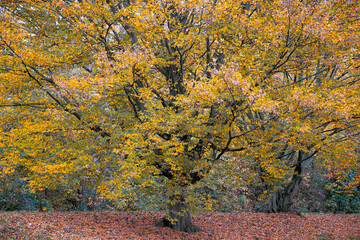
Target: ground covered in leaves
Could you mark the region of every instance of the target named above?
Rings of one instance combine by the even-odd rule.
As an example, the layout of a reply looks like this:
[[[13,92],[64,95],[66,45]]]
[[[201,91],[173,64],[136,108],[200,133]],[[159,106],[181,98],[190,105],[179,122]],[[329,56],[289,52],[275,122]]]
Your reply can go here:
[[[346,239],[360,239],[360,215],[316,214],[305,214],[301,216],[289,213],[277,214],[251,213],[214,213],[198,214],[193,217],[193,222],[203,230],[192,235],[185,233],[175,232],[168,228],[155,227],[164,215],[160,213],[124,213],[102,212],[51,212],[47,213],[31,212],[2,212],[0,216],[0,239],[107,239],[223,239]]]

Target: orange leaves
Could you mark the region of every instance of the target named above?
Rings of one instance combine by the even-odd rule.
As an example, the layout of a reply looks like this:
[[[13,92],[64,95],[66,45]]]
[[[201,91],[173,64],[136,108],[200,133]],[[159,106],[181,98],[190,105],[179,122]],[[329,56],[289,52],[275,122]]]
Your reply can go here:
[[[169,228],[163,228],[155,227],[155,224],[161,220],[162,214],[158,213],[83,213],[79,212],[63,213],[52,213],[10,212],[1,214],[0,218],[1,224],[1,238],[43,237],[70,239],[81,239],[85,238],[96,239],[116,239],[120,238],[129,239],[200,239],[253,239],[257,238],[284,239],[305,239],[320,238],[326,236],[333,238],[345,239],[358,237],[360,233],[360,220],[357,215],[307,214],[300,216],[293,214],[235,213],[211,213],[194,215],[194,223],[200,227],[203,231],[192,234],[183,233],[174,231]]]
[[[354,13],[360,9],[349,1],[340,4],[336,1],[246,1],[242,3],[235,0],[211,1],[190,0],[156,1],[124,1],[119,4],[115,1],[47,1],[27,0],[22,2],[1,3],[0,44],[0,106],[8,106],[1,111],[1,124],[10,121],[17,123],[10,130],[2,129],[7,134],[0,137],[1,147],[10,146],[5,152],[4,162],[24,165],[33,174],[32,183],[50,181],[50,176],[99,178],[98,187],[114,198],[123,194],[122,189],[135,184],[146,193],[162,188],[168,191],[190,191],[193,183],[210,176],[213,168],[218,165],[231,177],[235,171],[243,172],[247,170],[237,168],[231,157],[237,154],[248,166],[257,161],[268,173],[268,180],[285,180],[292,168],[293,160],[287,158],[293,151],[318,152],[318,159],[334,162],[333,169],[347,169],[355,167],[354,156],[347,156],[345,152],[354,149],[354,144],[348,143],[359,130],[359,61],[357,56],[359,24]],[[280,154],[285,147],[285,158]]]

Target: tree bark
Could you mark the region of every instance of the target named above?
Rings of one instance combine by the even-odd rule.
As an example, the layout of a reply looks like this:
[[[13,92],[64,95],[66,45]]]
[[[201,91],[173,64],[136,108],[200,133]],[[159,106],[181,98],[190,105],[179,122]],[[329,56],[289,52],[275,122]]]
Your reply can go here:
[[[292,208],[294,199],[299,190],[299,187],[302,180],[302,175],[303,152],[299,151],[298,161],[297,161],[292,178],[289,184],[283,189],[279,189],[274,192],[265,205],[259,208],[259,212],[275,213],[282,212],[291,212],[295,211]]]
[[[200,231],[201,229],[192,223],[190,211],[187,208],[185,202],[183,198],[179,199],[178,199],[173,203],[168,205],[168,213],[166,217],[159,223],[158,224],[159,227],[169,227],[176,231],[192,233]],[[174,196],[172,199],[176,199]]]

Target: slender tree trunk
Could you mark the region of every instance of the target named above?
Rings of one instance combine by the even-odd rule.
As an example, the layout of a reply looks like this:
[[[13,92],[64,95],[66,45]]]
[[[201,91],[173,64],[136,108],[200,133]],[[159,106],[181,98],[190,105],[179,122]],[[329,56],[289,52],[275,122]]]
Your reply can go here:
[[[179,199],[181,200],[176,200],[173,204],[169,204],[168,207],[168,213],[166,217],[158,224],[158,226],[165,227],[169,227],[176,231],[178,231],[192,233],[200,231],[200,228],[193,224],[191,219],[191,215],[190,211],[186,208],[185,202],[183,198]],[[171,198],[175,200],[175,197]]]
[[[299,151],[298,161],[297,161],[292,178],[290,182],[284,189],[280,189],[276,190],[268,200],[268,202],[257,211],[264,212],[272,213],[285,212],[289,212],[294,211],[292,208],[294,199],[299,190],[299,187],[302,180],[302,175],[301,177],[302,170],[302,166],[303,152]]]

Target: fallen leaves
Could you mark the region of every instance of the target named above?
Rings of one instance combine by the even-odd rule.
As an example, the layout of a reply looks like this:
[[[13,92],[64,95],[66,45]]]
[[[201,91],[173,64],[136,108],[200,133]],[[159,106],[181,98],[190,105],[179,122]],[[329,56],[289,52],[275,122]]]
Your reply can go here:
[[[192,235],[181,232],[176,232],[169,228],[162,228],[154,226],[162,219],[163,214],[159,213],[87,212],[50,212],[46,213],[32,212],[6,212],[0,214],[0,239],[105,239],[230,239],[325,239],[355,239],[360,238],[360,215],[318,214],[305,214],[301,216],[288,213],[275,214],[255,213],[207,213],[195,215],[192,221],[203,230]]]

